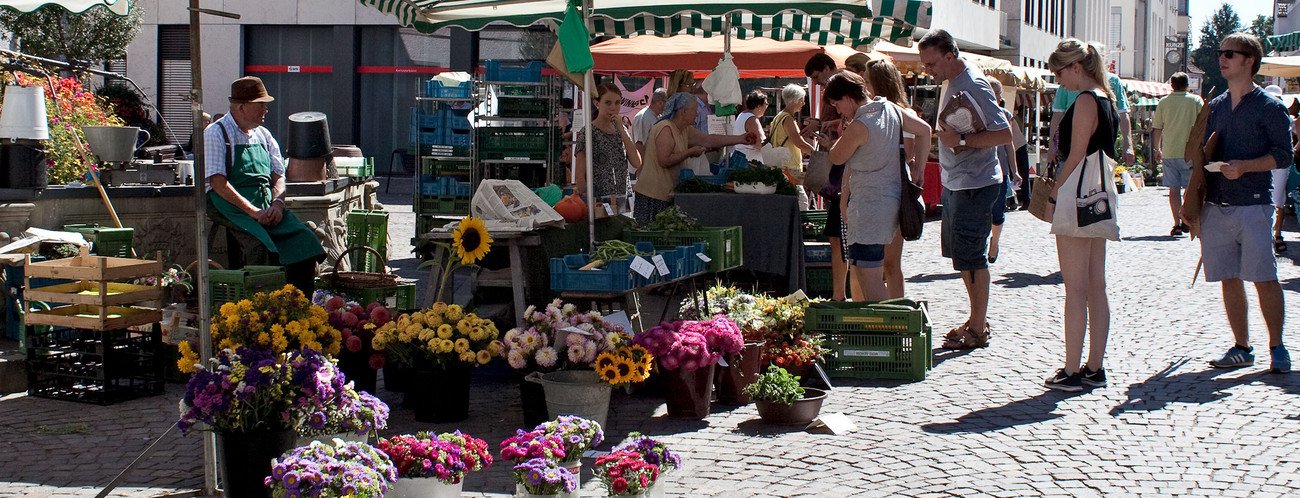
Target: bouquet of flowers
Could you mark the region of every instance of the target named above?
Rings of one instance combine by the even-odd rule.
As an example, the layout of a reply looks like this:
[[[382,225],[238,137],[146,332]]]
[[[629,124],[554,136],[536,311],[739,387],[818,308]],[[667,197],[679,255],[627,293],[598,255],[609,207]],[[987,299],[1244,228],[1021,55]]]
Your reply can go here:
[[[565,443],[558,434],[549,434],[541,430],[525,431],[521,429],[517,429],[516,435],[506,439],[500,444],[502,459],[513,461],[517,464],[530,459],[542,459],[558,461],[565,458],[568,454],[565,450]]]
[[[567,469],[558,465],[554,460],[542,458],[533,458],[514,466],[514,473],[516,481],[524,487],[526,491],[533,494],[548,495],[573,492],[577,487],[577,478]]]
[[[739,352],[743,345],[743,340],[736,324],[723,316],[719,315],[708,321],[682,321],[671,323],[664,322],[660,325],[635,336],[633,342],[644,347],[659,360],[660,366],[669,370],[680,368],[693,370],[717,363],[723,353],[732,354]]]
[[[391,312],[380,303],[373,302],[363,307],[359,303],[346,301],[341,296],[333,295],[324,290],[317,290],[313,295],[312,301],[327,311],[329,325],[341,331],[343,346],[339,354],[341,358],[346,357],[355,357],[364,358],[372,369],[381,369],[385,363],[385,356],[373,349],[372,342],[378,328],[391,321]]]
[[[815,336],[810,337],[802,334],[788,336],[780,336],[770,339],[763,349],[763,360],[780,367],[797,366],[814,363],[820,360],[825,353],[820,338]]]
[[[298,349],[311,349],[331,356],[339,354],[342,341],[341,333],[328,323],[328,315],[323,308],[312,304],[303,293],[291,285],[287,285],[283,288],[269,293],[258,293],[249,299],[223,304],[212,322],[211,327],[214,343],[218,348],[235,349],[241,346],[263,349],[275,354]],[[182,342],[179,347],[182,356],[177,367],[184,373],[193,373],[200,358],[188,342]]]
[[[646,461],[639,452],[623,450],[616,450],[608,454],[600,457],[596,461],[592,472],[601,480],[602,484],[611,496],[626,494],[635,494],[643,492],[659,478],[659,467]]]
[[[540,310],[531,305],[524,311],[524,326],[507,330],[501,354],[515,370],[547,372],[564,369],[580,369],[593,368],[599,354],[614,351],[627,340],[627,334],[622,328],[606,322],[599,312],[579,312],[576,306],[556,299]]]
[[[767,324],[765,313],[768,297],[764,295],[752,295],[744,292],[733,286],[716,285],[684,302],[681,308],[681,316],[688,319],[701,320],[721,313],[733,321],[741,330],[746,342],[753,342],[762,340]]]
[[[365,391],[355,391],[349,382],[335,399],[322,403],[313,403],[295,410],[298,415],[297,432],[304,436],[314,436],[350,432],[360,435],[370,434],[387,427],[389,408],[383,401]]]
[[[399,315],[397,319],[379,326],[372,341],[375,350],[385,352],[389,361],[395,361],[398,365],[409,367],[418,364],[434,364],[444,369],[454,364],[482,365],[488,363],[502,351],[502,342],[497,339],[500,333],[492,321],[464,312],[460,306],[455,304],[435,303],[432,307],[412,313]]]
[[[379,440],[378,446],[395,464],[398,477],[417,478],[436,478],[445,483],[452,484],[461,482],[468,472],[481,470],[492,463],[492,457],[487,451],[488,446],[485,441],[464,435],[458,431],[454,433],[444,433],[434,438],[429,432],[421,432],[415,435],[401,435]]]
[[[658,466],[659,473],[666,473],[681,466],[682,461],[680,456],[668,449],[666,444],[658,440],[647,437],[636,431],[628,434],[630,440],[614,449],[618,451],[638,452],[646,462]]]
[[[595,365],[596,372],[604,380],[615,386],[624,386],[634,383],[643,382],[649,378],[654,358],[645,348],[639,345],[628,346],[624,345],[612,352],[601,353],[597,358]]]
[[[388,456],[366,443],[346,442],[336,439],[333,446],[316,441],[307,446],[297,448],[274,460],[272,464],[272,474],[263,480],[275,497],[332,497],[380,498],[388,491],[388,484],[397,480],[396,470]]]
[[[533,431],[539,431],[546,435],[552,435],[558,437],[562,443],[565,457],[560,457],[560,461],[571,462],[579,460],[584,452],[597,446],[603,441],[604,435],[601,427],[598,422],[571,415],[562,415],[556,419],[537,426]]]
[[[188,382],[181,406],[181,417],[178,423],[183,432],[195,427],[226,432],[248,432],[260,430],[288,430],[298,426],[303,413],[313,412],[344,390],[343,380],[328,357],[311,349],[294,350],[287,353],[275,354],[269,351],[241,346],[237,350],[223,349],[208,364],[199,368]]]

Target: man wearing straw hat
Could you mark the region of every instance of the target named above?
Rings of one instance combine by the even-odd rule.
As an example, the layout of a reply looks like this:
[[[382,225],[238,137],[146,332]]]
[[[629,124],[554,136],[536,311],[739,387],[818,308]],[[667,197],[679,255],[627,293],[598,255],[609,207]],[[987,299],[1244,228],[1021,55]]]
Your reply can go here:
[[[313,288],[317,263],[324,260],[324,251],[314,232],[297,219],[285,206],[285,165],[277,142],[263,125],[267,111],[267,104],[273,101],[260,78],[248,76],[235,80],[231,85],[230,112],[204,130],[204,161],[208,185],[209,213],[217,223],[253,238],[260,244],[242,244],[246,262],[256,264],[285,265],[288,282],[309,295]]]

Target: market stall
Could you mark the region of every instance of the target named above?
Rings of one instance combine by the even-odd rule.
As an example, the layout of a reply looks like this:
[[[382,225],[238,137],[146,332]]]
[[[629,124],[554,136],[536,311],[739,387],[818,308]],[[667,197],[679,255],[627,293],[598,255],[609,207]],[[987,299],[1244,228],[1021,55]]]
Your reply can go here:
[[[703,78],[714,68],[727,50],[725,37],[704,37],[696,35],[677,35],[668,37],[640,36],[632,38],[615,38],[593,45],[591,49],[597,73],[635,76],[658,77],[668,76],[674,69],[687,69],[696,74],[697,78]],[[839,67],[844,67],[845,60],[858,51],[845,45],[822,46],[803,40],[780,41],[766,38],[730,41],[729,52],[742,77],[783,77],[804,78],[803,66],[815,53],[829,54]],[[880,58],[889,57],[879,52],[870,52]]]

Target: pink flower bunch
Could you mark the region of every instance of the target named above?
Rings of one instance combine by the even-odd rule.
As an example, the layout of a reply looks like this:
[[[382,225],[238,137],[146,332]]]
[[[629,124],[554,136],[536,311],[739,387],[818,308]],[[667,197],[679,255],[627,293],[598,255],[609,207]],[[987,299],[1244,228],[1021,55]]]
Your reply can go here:
[[[565,369],[593,369],[595,360],[601,353],[613,351],[624,343],[625,333],[622,328],[605,322],[599,312],[580,312],[575,305],[556,299],[542,309],[530,305],[525,311],[523,326],[506,331],[500,355],[516,370],[546,372]]]
[[[535,458],[542,458],[550,460],[559,461],[565,458],[564,442],[558,434],[548,434],[543,430],[524,431],[518,428],[516,435],[506,439],[500,444],[501,450],[501,456],[503,460],[512,460],[517,464]]]
[[[432,477],[449,484],[454,484],[462,481],[468,472],[480,470],[491,464],[492,458],[487,452],[487,442],[458,433],[445,433],[435,437],[430,433],[422,432],[415,435],[401,435],[379,440],[378,446],[395,464],[398,477]]]
[[[720,353],[711,349],[703,332],[706,327],[701,325],[711,322],[680,321],[672,323],[665,322],[658,326],[634,336],[633,342],[646,348],[658,360],[661,367],[667,370],[673,370],[680,368],[691,371],[716,363],[722,357]]]
[[[332,295],[327,291],[317,289],[312,298],[312,302],[326,309],[330,326],[341,331],[343,347],[339,355],[356,355],[365,358],[371,367],[375,369],[383,368],[385,361],[384,355],[374,350],[372,344],[377,328],[392,320],[391,312],[379,302],[372,302],[363,307],[356,302],[346,301],[342,296]]]
[[[608,454],[597,458],[593,471],[611,496],[622,494],[631,494],[644,493],[649,486],[657,481],[659,476],[659,465],[647,463],[639,452],[625,450],[616,450]]]
[[[702,332],[711,350],[725,354],[735,354],[740,352],[743,347],[744,339],[740,328],[734,321],[722,314],[715,314],[712,320],[697,322],[703,328]]]

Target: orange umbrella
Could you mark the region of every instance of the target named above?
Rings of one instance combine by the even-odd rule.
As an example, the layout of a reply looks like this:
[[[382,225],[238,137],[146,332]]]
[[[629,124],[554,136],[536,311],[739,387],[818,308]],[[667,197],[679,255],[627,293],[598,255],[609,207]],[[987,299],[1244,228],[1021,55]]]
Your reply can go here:
[[[596,72],[604,74],[620,74],[655,77],[666,76],[675,69],[689,69],[699,77],[707,75],[717,64],[724,52],[724,36],[704,37],[689,35],[678,35],[670,37],[638,36],[631,38],[616,38],[591,46]],[[843,67],[845,59],[857,51],[847,46],[835,45],[823,47],[807,41],[777,41],[765,38],[755,38],[747,40],[732,39],[731,44],[731,55],[742,77],[804,77],[803,67],[809,58],[818,53],[825,53],[831,56],[839,67]]]

